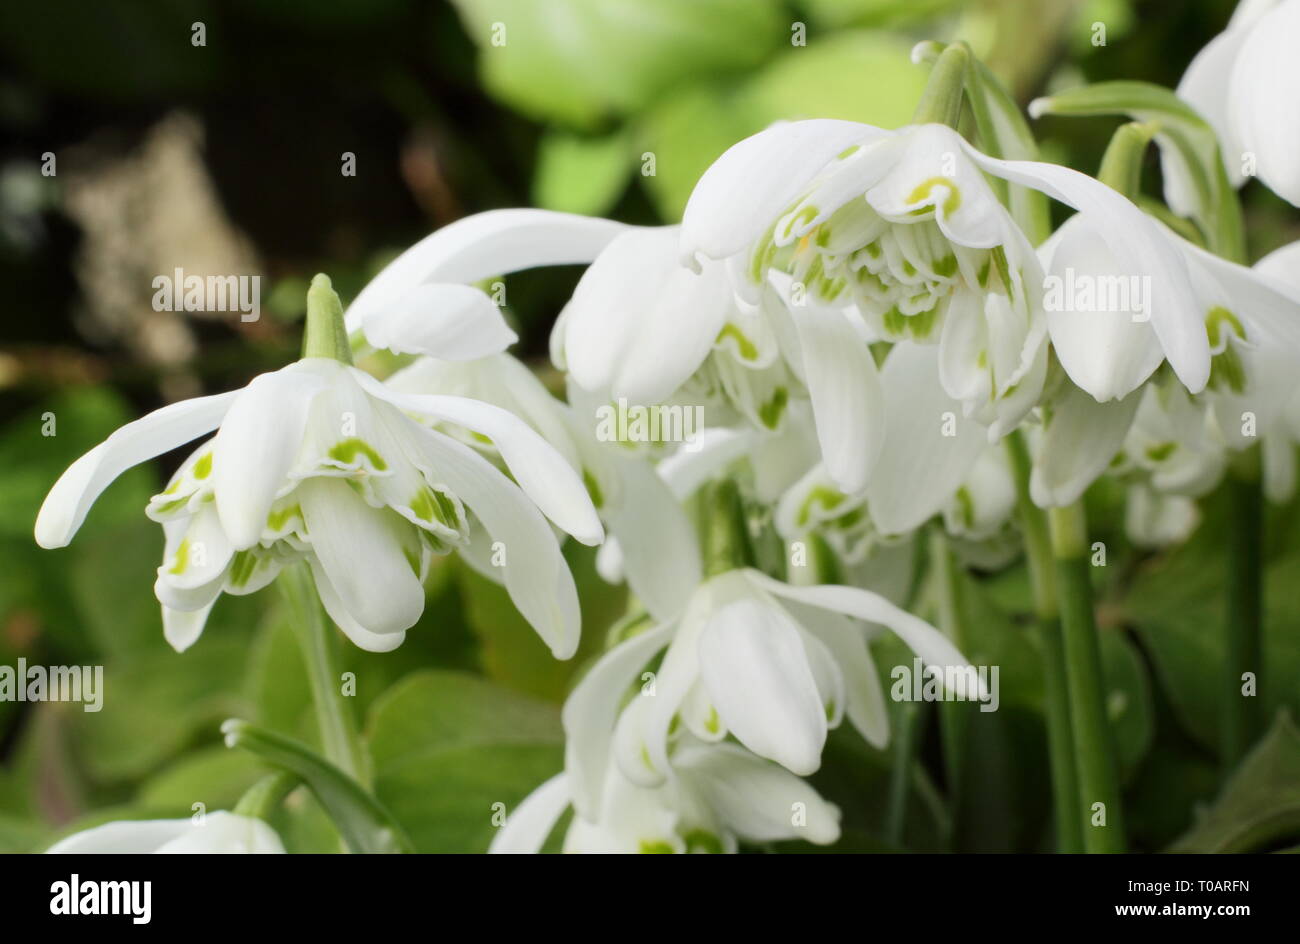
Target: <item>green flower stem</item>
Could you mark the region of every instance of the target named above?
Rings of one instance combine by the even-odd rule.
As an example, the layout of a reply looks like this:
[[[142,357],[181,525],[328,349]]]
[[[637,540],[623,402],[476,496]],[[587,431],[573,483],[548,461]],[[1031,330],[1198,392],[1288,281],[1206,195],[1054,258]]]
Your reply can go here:
[[[321,272],[313,277],[307,295],[307,308],[303,339],[302,354],[304,358],[318,357],[334,359],[346,364],[352,364],[352,350],[345,326],[343,307],[329,277]]]
[[[922,727],[921,720],[922,703],[909,701],[896,701],[893,722],[891,764],[884,830],[885,839],[892,845],[899,848],[903,848],[904,830],[915,755]]]
[[[1228,520],[1228,564],[1227,609],[1225,625],[1225,654],[1221,749],[1225,776],[1234,769],[1249,750],[1260,733],[1258,695],[1243,695],[1243,673],[1253,673],[1258,694],[1262,663],[1261,627],[1262,621],[1263,567],[1261,548],[1263,518],[1258,446],[1235,456],[1226,479],[1230,506]]]
[[[968,654],[962,629],[959,574],[947,537],[940,527],[935,527],[929,534],[929,557],[935,594],[938,629],[964,654]],[[968,704],[957,701],[945,701],[939,705],[939,717],[949,801],[955,823],[963,807],[960,800],[964,787],[966,730],[969,721]]]
[[[956,129],[960,120],[966,74],[971,58],[969,50],[964,43],[953,43],[945,48],[935,61],[926,87],[914,113],[912,124],[944,124]]]
[[[1077,853],[1083,850],[1082,823],[1077,812],[1080,808],[1072,737],[1068,686],[1054,574],[1054,564],[1046,514],[1034,504],[1029,494],[1030,458],[1022,433],[1016,430],[1006,440],[1016,481],[1018,514],[1024,539],[1034,601],[1035,617],[1043,658],[1046,715],[1057,847],[1060,853]]]
[[[353,715],[343,699],[340,686],[341,677],[336,660],[334,630],[324,617],[310,572],[305,562],[285,569],[279,579],[306,665],[323,748],[327,758],[340,769],[363,785],[369,784],[368,768]]]
[[[1052,552],[1057,564],[1057,588],[1060,612],[1079,793],[1076,814],[1083,830],[1083,847],[1087,853],[1122,853],[1126,849],[1118,774],[1106,710],[1099,643],[1092,602],[1086,519],[1082,504],[1077,502],[1067,507],[1049,509]],[[1094,825],[1095,818],[1104,813],[1104,825]],[[1097,803],[1104,804],[1100,811],[1093,808]]]
[[[283,801],[302,781],[299,777],[285,770],[268,775],[252,786],[240,799],[234,809],[234,813],[267,821]]]
[[[1113,135],[1102,160],[1097,179],[1131,200],[1136,200],[1140,191],[1140,180],[1142,165],[1147,148],[1159,128],[1155,122],[1133,122],[1120,126]]]

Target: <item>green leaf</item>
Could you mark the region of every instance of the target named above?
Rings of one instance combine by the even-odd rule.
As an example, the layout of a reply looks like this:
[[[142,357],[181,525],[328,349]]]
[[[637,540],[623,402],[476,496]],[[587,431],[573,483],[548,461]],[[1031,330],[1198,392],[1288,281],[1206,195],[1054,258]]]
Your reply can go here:
[[[584,136],[553,129],[545,133],[540,143],[533,183],[533,203],[542,208],[586,215],[603,215],[615,204],[630,179],[636,156],[632,151],[630,135],[623,129],[601,136]]]
[[[411,852],[409,841],[383,805],[343,772],[302,743],[243,721],[231,720],[221,726],[228,747],[245,749],[269,764],[299,776],[326,810],[353,852],[367,854]]]
[[[373,707],[368,727],[369,745],[374,762],[376,795],[394,812],[420,852],[485,852],[503,815],[512,810],[527,794],[563,767],[563,738],[556,708],[465,674],[430,670],[410,677],[390,691]]]
[[[1294,844],[1300,836],[1300,736],[1288,712],[1282,711],[1270,731],[1247,757],[1225,786],[1218,800],[1193,828],[1168,851],[1179,853],[1239,853],[1262,852]]]
[[[607,116],[632,113],[679,81],[754,67],[784,34],[779,5],[771,0],[659,0],[651,5],[637,0],[552,0],[544,4],[528,0],[452,0],[470,38],[479,48],[479,70],[484,87],[504,102],[531,117],[591,129]]]

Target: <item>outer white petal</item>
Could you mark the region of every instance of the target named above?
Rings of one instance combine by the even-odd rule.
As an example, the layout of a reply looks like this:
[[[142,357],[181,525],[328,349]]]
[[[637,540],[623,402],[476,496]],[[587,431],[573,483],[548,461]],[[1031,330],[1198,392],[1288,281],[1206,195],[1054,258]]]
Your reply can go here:
[[[870,514],[879,529],[886,534],[900,534],[916,528],[942,509],[967,475],[988,440],[984,428],[972,419],[963,419],[961,404],[947,396],[939,381],[937,347],[904,342],[896,345],[887,357],[881,373],[886,425],[884,444],[866,490]],[[948,425],[956,434],[952,436],[943,435]]]
[[[798,587],[782,583],[755,571],[748,571],[747,575],[751,581],[779,597],[837,612],[860,620],[885,626],[901,638],[926,664],[944,668],[964,668],[970,664],[943,634],[923,620],[899,608],[881,596],[859,588],[833,585]],[[977,695],[982,699],[985,694],[981,684]]]
[[[652,405],[667,399],[698,369],[710,352],[734,304],[731,288],[724,265],[716,264],[703,265],[699,274],[685,267],[676,268],[657,292],[653,304],[636,331],[633,340],[626,348],[612,382],[612,394],[633,404]],[[570,321],[570,330],[577,330],[577,322]]]
[[[330,382],[348,382],[345,374],[334,364],[317,358],[256,377],[235,399],[213,441],[212,482],[217,511],[226,534],[235,550],[244,550],[258,543],[274,500],[285,487],[287,476],[301,448],[311,404]]]
[[[821,846],[838,841],[840,813],[838,808],[824,800],[809,784],[778,765],[765,761],[734,745],[722,744],[708,747],[693,745],[683,749],[676,758],[684,776],[700,791],[725,826],[747,840],[760,842],[787,839],[803,839]],[[803,811],[803,820],[795,815]]]
[[[1070,385],[1054,406],[1051,419],[1040,441],[1031,477],[1030,488],[1034,502],[1041,507],[1063,506],[1073,503],[1106,469],[1122,447],[1143,396],[1143,391],[1135,391],[1123,400],[1099,403],[1086,393]]]
[[[567,774],[561,773],[543,783],[524,799],[498,830],[488,849],[489,854],[535,854],[539,852],[561,816],[570,803],[570,791]]]
[[[350,332],[362,327],[362,320],[401,301],[416,285],[429,282],[471,283],[493,276],[540,266],[586,263],[594,259],[609,242],[627,227],[614,221],[536,209],[503,209],[476,214],[443,227],[405,251],[370,282],[349,307],[345,323]]]
[[[566,735],[565,766],[572,785],[573,804],[578,813],[593,822],[600,817],[601,793],[609,764],[614,725],[622,701],[640,669],[671,640],[675,625],[668,624],[640,633],[606,653],[585,675],[566,700],[561,714]]]
[[[463,426],[488,437],[529,499],[559,527],[586,545],[597,545],[603,540],[603,529],[590,498],[578,475],[560,453],[521,419],[508,411],[484,402],[453,396],[404,394],[390,389],[359,371],[352,371],[367,392],[407,412]]]
[[[827,717],[798,627],[780,607],[756,597],[746,597],[724,604],[713,613],[699,640],[700,676],[723,722],[743,745],[761,756],[771,759],[797,774],[810,774],[819,767],[827,732]]]
[[[215,601],[197,610],[193,611],[174,610],[166,606],[162,606],[162,619],[165,639],[177,653],[186,651],[198,639],[202,632]]]
[[[880,380],[872,354],[844,313],[817,305],[808,305],[792,310],[798,331],[806,380],[811,398],[818,437],[827,470],[844,493],[855,494],[863,489],[882,448],[885,430],[885,409]]]
[[[693,264],[697,253],[720,260],[748,248],[803,192],[820,171],[846,149],[891,134],[871,126],[839,120],[817,119],[777,124],[732,146],[704,173],[692,193],[684,212],[681,236],[681,257],[686,264]]]
[[[376,634],[401,633],[415,624],[423,610],[425,598],[422,582],[405,555],[405,531],[415,529],[390,510],[372,508],[342,481],[330,478],[312,478],[301,483],[296,490],[314,555],[345,610],[363,629]]]
[[[416,430],[412,445],[428,464],[431,477],[443,481],[479,519],[488,533],[505,550],[504,581],[511,600],[551,649],[556,658],[569,659],[577,649],[580,630],[579,604],[572,575],[549,526],[525,494],[483,457],[447,436],[423,428]]]
[[[381,653],[395,650],[405,641],[406,631],[379,633],[372,632],[361,625],[346,608],[328,576],[316,560],[309,561],[317,593],[328,616],[353,644],[364,651]]]
[[[564,321],[563,360],[574,381],[589,391],[609,389],[643,328],[647,328],[661,292],[681,269],[674,256],[677,226],[662,227],[629,229],[614,240],[584,272],[562,314]],[[675,327],[686,327],[693,313],[687,310],[667,311],[670,322],[659,327],[671,335]],[[678,281],[678,291],[690,287]]]
[[[372,345],[399,353],[426,354],[450,361],[467,361],[499,353],[518,340],[516,333],[507,325],[501,311],[483,291],[467,285],[450,283],[424,283],[416,286],[394,304],[368,314],[363,325],[364,334]]]
[[[1095,298],[1103,294],[1102,287],[1109,284],[1129,286],[1124,292],[1131,295],[1132,286],[1143,286],[1142,272],[1135,267],[1133,260],[1116,258],[1088,219],[1078,216],[1066,222],[1054,239],[1048,275],[1060,289],[1056,294],[1049,289],[1045,297],[1049,333],[1057,356],[1072,381],[1101,402],[1125,397],[1143,383],[1164,359],[1159,340],[1148,321],[1135,319],[1135,311],[1108,311],[1104,300],[1089,310],[1077,310],[1068,287],[1093,284]],[[1131,308],[1139,299],[1129,298]]]
[[[991,174],[1037,190],[1080,211],[1091,221],[1116,259],[1128,260],[1136,270],[1150,276],[1151,324],[1172,367],[1187,388],[1194,394],[1203,390],[1209,378],[1210,356],[1201,307],[1193,290],[1185,259],[1158,224],[1112,188],[1069,168],[1040,162],[996,160],[965,144],[967,153]]]
[[[65,546],[80,527],[91,505],[109,484],[127,469],[205,434],[216,428],[241,392],[232,392],[188,400],[168,405],[122,427],[71,465],[54,485],[41,507],[35,526],[35,539],[40,546],[50,549]]]
[[[1235,60],[1228,91],[1229,117],[1232,132],[1243,151],[1255,155],[1259,178],[1271,189],[1294,205],[1300,206],[1300,120],[1297,116],[1296,103],[1300,98],[1300,58],[1296,54],[1295,43],[1300,34],[1300,3],[1286,0],[1251,26]]]
[[[658,621],[667,621],[680,615],[703,575],[695,527],[673,494],[646,460],[628,457],[618,464],[626,497],[611,514],[609,526],[611,535],[619,538],[621,571],[635,594]],[[611,545],[608,540],[601,550]]]
[[[882,687],[863,628],[844,615],[786,599],[783,604],[803,627],[816,635],[832,653],[844,678],[846,702],[844,708],[849,720],[868,742],[878,748],[883,748],[889,741],[888,711]]]
[[[163,820],[114,821],[76,833],[61,840],[46,850],[46,854],[147,854],[155,852],[161,845],[181,835],[193,827],[192,821],[188,818]]]

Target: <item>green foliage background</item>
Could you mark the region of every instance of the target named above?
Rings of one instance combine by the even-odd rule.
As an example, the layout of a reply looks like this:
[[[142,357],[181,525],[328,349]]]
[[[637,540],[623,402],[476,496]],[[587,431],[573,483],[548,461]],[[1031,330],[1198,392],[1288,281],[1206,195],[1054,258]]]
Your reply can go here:
[[[31,178],[41,153],[92,141],[102,154],[130,155],[152,123],[179,107],[203,123],[205,164],[227,215],[253,242],[270,283],[267,324],[203,323],[185,375],[205,391],[227,389],[294,356],[306,279],[321,269],[351,295],[396,251],[457,216],[497,206],[535,205],[644,223],[677,220],[696,177],[731,143],[779,118],[837,117],[893,126],[907,122],[925,76],[907,57],[917,39],[965,37],[1024,101],[1046,89],[1124,76],[1173,86],[1192,55],[1228,21],[1227,0],[983,0],[513,0],[170,3],[122,2],[0,6],[0,273],[5,289],[0,379],[0,663],[104,665],[105,710],[86,714],[77,705],[0,702],[0,851],[38,851],[63,834],[103,820],[229,808],[262,772],[250,757],[221,747],[218,723],[236,715],[310,742],[316,739],[300,657],[273,587],[250,598],[222,598],[200,642],[180,656],[164,644],[152,583],[163,540],[141,511],[176,459],[135,469],[106,492],[70,549],[40,552],[30,537],[36,508],[63,468],[119,425],[159,404],[175,367],[147,363],[126,342],[85,332],[76,259],[83,235],[68,214],[59,178]],[[1127,546],[1118,495],[1099,488],[1089,498],[1109,565],[1096,569],[1107,675],[1136,849],[1222,850],[1247,846],[1257,822],[1300,814],[1300,741],[1285,715],[1300,712],[1300,542],[1296,506],[1269,510],[1265,706],[1274,727],[1233,781],[1221,789],[1216,756],[1223,582],[1223,500],[1211,496],[1201,528],[1186,545],[1153,556]],[[384,656],[344,650],[375,771],[376,790],[422,851],[484,851],[495,803],[510,808],[562,764],[558,705],[623,609],[623,594],[595,577],[591,550],[568,546],[584,606],[584,646],[571,663],[556,663],[497,588],[452,560],[435,567],[425,615],[399,650]],[[910,850],[1036,851],[1051,848],[1042,686],[1023,564],[993,576],[963,578],[976,662],[1002,666],[1002,710],[971,714],[969,784],[961,809],[946,808],[933,717],[921,742],[929,776],[916,779],[905,843]],[[840,851],[893,851],[881,829],[889,760],[844,728],[834,733],[816,784],[846,812]],[[511,311],[528,357],[545,376],[545,336],[577,273],[560,270],[511,278]],[[1114,121],[1048,119],[1037,126],[1049,158],[1092,171]],[[1253,256],[1300,236],[1294,211],[1254,185],[1245,192]],[[337,849],[331,825],[304,790],[296,792],[275,824],[294,851]],[[357,154],[357,178],[338,174],[340,152]],[[207,24],[207,47],[190,45],[193,22]],[[1107,45],[1091,44],[1095,22],[1107,24]],[[506,45],[492,46],[494,23],[506,24]],[[57,436],[41,435],[45,414],[57,417]],[[791,45],[796,23],[804,25],[806,46]]]

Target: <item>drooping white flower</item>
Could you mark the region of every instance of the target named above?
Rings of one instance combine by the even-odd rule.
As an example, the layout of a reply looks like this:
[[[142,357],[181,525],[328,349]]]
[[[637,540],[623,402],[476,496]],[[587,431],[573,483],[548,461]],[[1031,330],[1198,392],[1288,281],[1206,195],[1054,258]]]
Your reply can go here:
[[[604,771],[599,818],[589,820],[576,814],[564,838],[564,853],[616,854],[637,853],[735,853],[740,840],[757,843],[799,838],[823,846],[839,839],[839,811],[803,780],[733,744],[691,741],[681,745],[674,753],[672,775],[658,786],[645,787],[628,780],[613,762]],[[493,839],[490,853],[538,853],[564,810],[574,803],[569,774],[562,773],[538,787],[510,816]]]
[[[882,745],[888,737],[884,699],[867,644],[869,623],[893,629],[928,665],[967,666],[960,654],[937,630],[870,591],[844,586],[790,586],[748,568],[724,573],[700,583],[677,621],[654,626],[613,648],[584,677],[565,704],[566,764],[578,812],[589,820],[598,821],[601,789],[611,755],[625,778],[646,787],[661,785],[670,774],[674,744],[685,734],[711,744],[731,735],[752,751],[802,776],[817,769],[828,730],[847,717],[872,744]],[[662,650],[664,658],[648,683],[642,676],[643,669]],[[635,685],[641,693],[620,710],[626,693]]]
[[[114,821],[73,834],[57,842],[45,852],[52,854],[282,854],[286,851],[277,833],[264,820],[224,811],[207,813],[198,823],[192,818],[164,820]]]
[[[753,294],[777,268],[823,305],[852,303],[877,338],[940,343],[944,388],[1000,439],[1035,402],[1047,362],[1040,306],[1041,279],[1031,246],[999,202],[974,159],[976,153],[953,130],[941,125],[921,125],[892,132],[845,121],[813,120],[776,125],[733,146],[705,173],[692,195],[684,216],[681,250],[686,261],[739,259],[727,266],[740,291]]]
[[[1210,123],[1218,136],[1228,177],[1234,186],[1240,186],[1249,174],[1257,175],[1268,187],[1294,205],[1300,206],[1300,119],[1293,104],[1300,95],[1300,63],[1295,55],[1294,40],[1300,33],[1300,3],[1295,0],[1242,0],[1227,28],[1197,54],[1178,85],[1177,94],[1194,107]],[[1192,186],[1178,166],[1167,158],[1163,164],[1166,180],[1166,194],[1176,212],[1185,213]]]
[[[560,658],[574,653],[579,629],[578,602],[570,574],[543,514],[583,542],[599,543],[602,529],[581,481],[561,455],[518,417],[491,405],[456,396],[405,394],[389,389],[364,372],[330,358],[312,357],[257,377],[243,390],[176,403],[126,425],[70,467],[50,491],[36,522],[36,539],[44,548],[67,545],[98,495],[126,469],[216,430],[181,466],[165,490],[151,500],[147,514],[164,525],[166,547],[154,591],[163,605],[164,635],[178,651],[194,643],[221,592],[244,594],[268,584],[285,564],[305,559],[313,571],[319,596],[332,619],[360,647],[383,652],[397,646],[424,609],[422,580],[432,555],[467,545],[473,516],[505,550],[504,579],[515,603]],[[434,423],[453,424],[490,439],[516,481],[461,442],[428,427]]]

